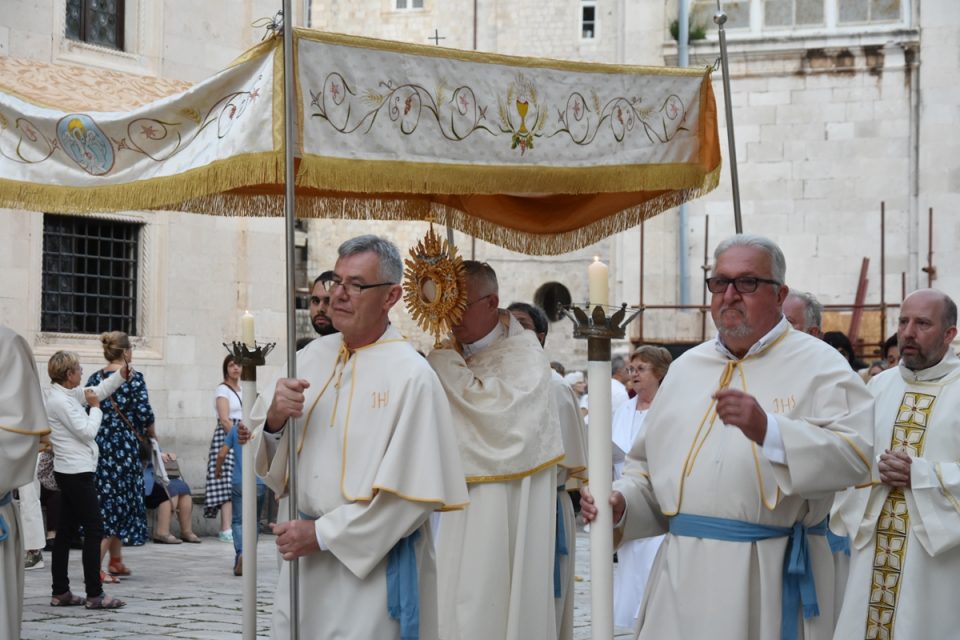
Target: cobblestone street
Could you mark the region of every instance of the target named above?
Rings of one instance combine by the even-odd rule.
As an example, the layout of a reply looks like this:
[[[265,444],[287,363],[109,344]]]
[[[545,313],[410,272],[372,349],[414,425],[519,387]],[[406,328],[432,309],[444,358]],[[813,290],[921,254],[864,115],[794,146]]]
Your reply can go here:
[[[143,547],[124,548],[124,559],[134,574],[117,585],[104,585],[107,593],[127,601],[127,607],[114,611],[89,611],[81,607],[56,608],[49,606],[50,593],[49,552],[43,553],[47,568],[25,572],[25,600],[22,636],[24,640],[49,640],[79,638],[149,640],[167,638],[206,640],[237,638],[241,635],[240,603],[242,579],[232,575],[233,545],[219,542],[214,537],[205,537],[202,544],[165,545],[148,543]],[[258,637],[270,638],[270,613],[278,572],[273,536],[262,536],[258,548]],[[575,640],[588,640],[590,636],[589,555],[587,534],[578,531],[577,548],[578,579],[576,583]],[[70,574],[74,592],[83,594],[82,574],[79,550],[71,550]]]

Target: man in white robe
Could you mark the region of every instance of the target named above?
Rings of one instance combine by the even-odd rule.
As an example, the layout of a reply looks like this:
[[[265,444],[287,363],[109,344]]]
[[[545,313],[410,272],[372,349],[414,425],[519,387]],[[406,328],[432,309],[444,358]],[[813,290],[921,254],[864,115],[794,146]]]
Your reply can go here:
[[[466,260],[467,308],[459,325],[453,328],[455,344],[432,352],[428,357],[448,396],[471,501],[467,509],[442,516],[438,545],[441,637],[445,640],[552,640],[557,637],[554,599],[554,550],[557,503],[557,464],[563,459],[563,444],[550,384],[552,369],[535,335],[525,330],[508,311],[500,311],[496,275],[488,265]]]
[[[645,420],[646,430],[636,439],[610,500],[617,533],[627,540],[667,533],[648,582],[638,622],[638,637],[644,640],[678,638],[726,640],[831,639],[834,620],[834,563],[825,537],[826,521],[835,492],[867,480],[872,456],[872,401],[862,382],[837,353],[821,341],[792,329],[780,311],[786,293],[784,255],[773,242],[759,236],[737,235],[721,243],[715,251],[715,267],[706,284],[713,294],[711,308],[719,337],[684,353],[670,368]],[[596,507],[586,494],[581,503],[585,519],[596,518]]]
[[[14,503],[12,491],[34,480],[40,437],[49,433],[49,429],[35,362],[31,350],[23,338],[6,327],[0,326],[0,361],[3,365],[3,374],[0,378],[0,581],[0,638],[20,638],[24,584],[24,556],[20,518]]]
[[[557,466],[557,498],[558,504],[554,575],[554,599],[556,611],[557,634],[558,640],[572,640],[576,557],[576,521],[573,500],[567,490],[571,483],[578,489],[587,479],[587,462],[584,426],[574,391],[556,371],[551,372],[551,389],[560,423],[564,458]],[[525,303],[513,303],[507,308],[525,329],[534,333],[543,348],[549,329],[549,322],[544,312],[538,307]]]
[[[402,263],[394,245],[376,236],[360,236],[341,245],[330,287],[332,318],[340,333],[317,338],[298,353],[298,379],[284,378],[259,402],[252,418],[255,429],[262,424],[266,432],[257,450],[257,471],[279,496],[286,493],[289,429],[284,427],[290,418],[305,415],[297,435],[298,519],[274,525],[278,549],[284,560],[300,559],[300,623],[303,637],[356,639],[438,639],[435,559],[428,519],[433,510],[462,508],[468,500],[446,398],[433,371],[411,345],[389,323],[388,312],[401,296]],[[290,637],[289,563],[283,563],[274,608],[273,637]]]
[[[823,306],[812,293],[791,289],[783,303],[783,312],[786,319],[795,330],[807,333],[821,340],[823,336],[822,321]],[[849,541],[846,536],[839,536],[828,530],[827,538],[834,553],[835,569],[835,583],[834,592],[835,596],[834,611],[839,615],[849,570],[850,554]]]
[[[957,306],[941,291],[926,289],[911,293],[901,304],[898,334],[901,361],[898,368],[887,370],[871,379],[868,388],[876,396],[875,443],[884,450],[876,458],[871,485],[851,490],[839,495],[830,525],[853,539],[851,567],[835,639],[876,638],[904,640],[960,637],[960,611],[956,596],[960,580],[960,403],[960,361],[949,346],[957,334]]]

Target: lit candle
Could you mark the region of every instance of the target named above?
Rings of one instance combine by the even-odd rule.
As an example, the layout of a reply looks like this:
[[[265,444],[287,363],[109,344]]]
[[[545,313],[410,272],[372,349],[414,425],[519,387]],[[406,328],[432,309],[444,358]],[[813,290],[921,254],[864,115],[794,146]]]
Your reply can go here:
[[[595,256],[593,261],[588,268],[589,296],[589,303],[591,306],[600,305],[604,306],[608,305],[608,267],[600,261],[599,257]]]
[[[241,340],[248,348],[252,350],[256,348],[255,340],[254,321],[254,317],[249,311],[245,311],[241,319]]]

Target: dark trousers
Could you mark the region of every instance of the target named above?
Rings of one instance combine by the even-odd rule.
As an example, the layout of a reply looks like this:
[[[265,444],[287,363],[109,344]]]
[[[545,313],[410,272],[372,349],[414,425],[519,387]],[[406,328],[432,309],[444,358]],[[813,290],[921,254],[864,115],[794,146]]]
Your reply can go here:
[[[52,588],[53,595],[59,595],[69,591],[68,560],[71,540],[77,536],[79,528],[82,524],[84,531],[82,561],[87,598],[95,598],[103,593],[100,577],[100,548],[103,532],[102,519],[96,486],[94,473],[66,474],[55,472],[55,477],[61,493],[60,520],[53,549],[51,571],[53,583]]]

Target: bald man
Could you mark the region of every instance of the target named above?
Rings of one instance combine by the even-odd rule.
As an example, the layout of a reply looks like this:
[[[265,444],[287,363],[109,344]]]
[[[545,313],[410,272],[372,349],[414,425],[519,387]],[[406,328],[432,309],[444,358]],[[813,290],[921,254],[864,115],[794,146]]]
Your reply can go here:
[[[901,358],[900,365],[875,376],[867,386],[875,397],[875,443],[880,454],[874,460],[871,485],[849,490],[838,497],[830,525],[851,537],[853,544],[850,573],[834,638],[954,638],[960,628],[960,612],[955,595],[960,579],[960,416],[960,362],[950,345],[957,335],[957,305],[939,290],[925,289],[910,294],[902,303],[898,331]]]

